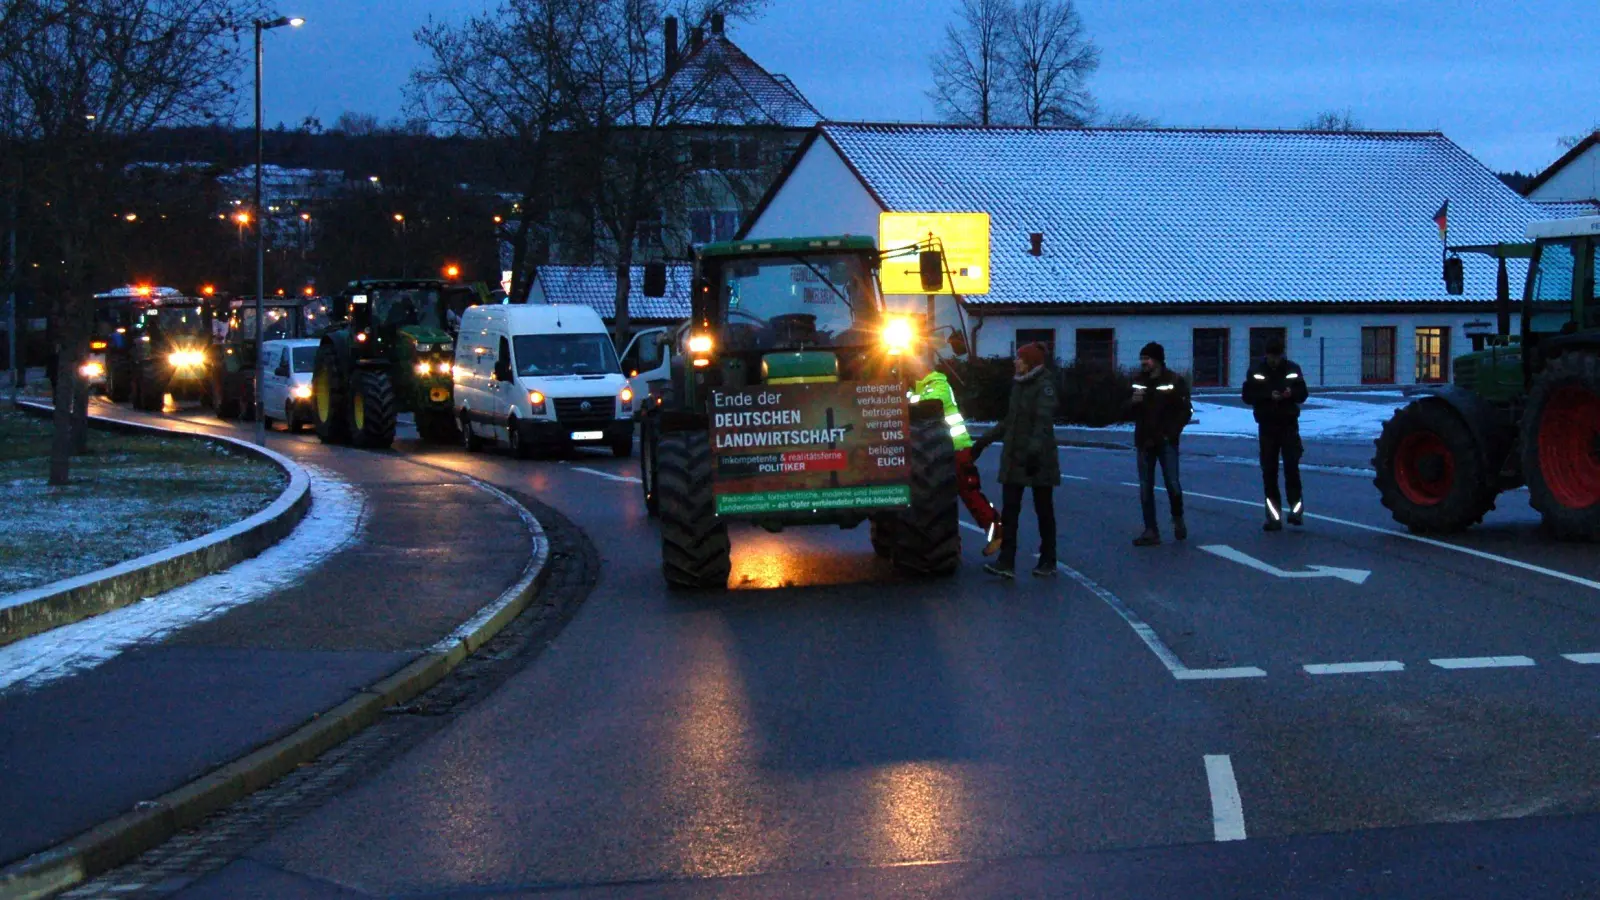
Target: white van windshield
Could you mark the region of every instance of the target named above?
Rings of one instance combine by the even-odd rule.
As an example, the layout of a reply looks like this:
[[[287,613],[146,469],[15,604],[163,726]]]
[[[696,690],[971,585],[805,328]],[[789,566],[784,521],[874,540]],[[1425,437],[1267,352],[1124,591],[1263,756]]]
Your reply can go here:
[[[594,375],[620,373],[620,367],[613,345],[606,334],[542,334],[538,335],[518,335],[513,338],[513,353],[517,376]]]

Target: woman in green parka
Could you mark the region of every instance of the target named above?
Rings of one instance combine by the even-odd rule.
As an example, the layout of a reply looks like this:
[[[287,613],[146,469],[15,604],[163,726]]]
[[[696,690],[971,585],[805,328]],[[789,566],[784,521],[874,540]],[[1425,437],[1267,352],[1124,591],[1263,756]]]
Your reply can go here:
[[[1038,343],[1025,345],[1017,350],[1015,374],[1005,418],[997,426],[975,442],[974,450],[979,452],[990,443],[1004,442],[998,478],[1003,487],[1002,514],[1002,543],[998,561],[983,568],[987,573],[1014,579],[1018,529],[1024,490],[1031,487],[1040,536],[1038,561],[1032,575],[1042,577],[1056,574],[1056,529],[1052,491],[1061,481],[1059,458],[1053,427],[1058,398],[1055,382],[1045,365],[1048,350]]]

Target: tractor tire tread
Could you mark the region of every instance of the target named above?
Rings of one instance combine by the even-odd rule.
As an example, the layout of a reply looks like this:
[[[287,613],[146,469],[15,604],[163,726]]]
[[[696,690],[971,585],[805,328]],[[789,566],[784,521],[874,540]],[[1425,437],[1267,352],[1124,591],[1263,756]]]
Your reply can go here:
[[[657,442],[657,464],[663,573],[672,588],[708,590],[725,588],[731,571],[731,547],[726,523],[717,517],[713,487],[713,463],[708,432],[690,431],[662,435]]]

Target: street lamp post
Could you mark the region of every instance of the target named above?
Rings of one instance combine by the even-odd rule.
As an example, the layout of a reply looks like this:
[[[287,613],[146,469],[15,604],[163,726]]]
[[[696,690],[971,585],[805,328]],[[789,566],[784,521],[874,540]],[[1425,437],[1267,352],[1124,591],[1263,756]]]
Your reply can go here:
[[[299,27],[305,20],[298,17],[281,17],[273,20],[256,20],[254,26],[256,75],[255,80],[255,121],[256,161],[254,181],[254,208],[256,215],[256,294],[254,406],[255,410],[255,442],[259,445],[265,444],[265,418],[263,414],[263,380],[260,366],[264,336],[264,223],[262,215],[262,178],[264,153],[262,119],[263,36],[265,31],[286,26]]]

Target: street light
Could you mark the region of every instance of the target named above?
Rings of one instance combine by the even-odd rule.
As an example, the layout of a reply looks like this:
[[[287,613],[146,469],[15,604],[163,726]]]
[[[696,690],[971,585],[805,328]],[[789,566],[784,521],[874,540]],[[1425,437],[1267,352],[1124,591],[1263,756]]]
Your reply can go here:
[[[263,136],[262,117],[263,32],[285,26],[300,27],[305,20],[299,17],[281,17],[270,20],[256,20],[254,24],[254,37],[256,72],[255,85],[255,117],[256,161],[254,183],[254,210],[262,210]],[[256,254],[257,258],[255,344],[257,371],[255,379],[255,440],[258,445],[265,444],[265,423],[262,414],[262,381],[259,364],[264,334],[263,296],[264,292],[264,230],[259,223],[256,232]]]

